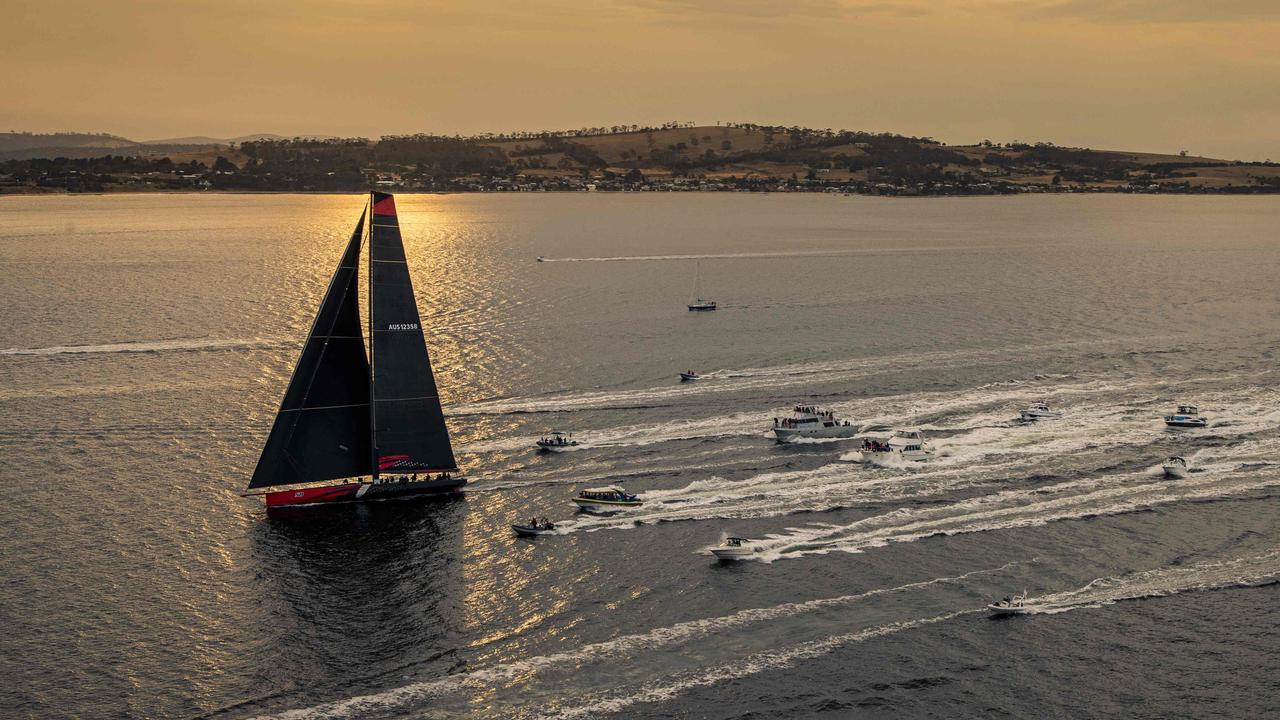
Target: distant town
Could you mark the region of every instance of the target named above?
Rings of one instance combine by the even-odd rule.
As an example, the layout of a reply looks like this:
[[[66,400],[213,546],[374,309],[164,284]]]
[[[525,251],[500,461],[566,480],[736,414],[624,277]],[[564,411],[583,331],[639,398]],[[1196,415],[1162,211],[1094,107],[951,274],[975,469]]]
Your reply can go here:
[[[457,137],[426,135],[386,136],[379,139],[254,136],[224,140],[199,137],[142,143],[106,134],[0,133],[0,193],[207,192],[353,192],[372,188],[413,192],[692,192],[696,191],[817,192],[897,196],[996,195],[1031,193],[1134,193],[1241,194],[1280,193],[1280,164],[1269,161],[1227,161],[1188,153],[1160,154],[1062,147],[1046,142],[981,142],[970,145],[945,145],[930,138],[855,131],[733,123],[710,125],[674,122],[655,127],[625,126]]]

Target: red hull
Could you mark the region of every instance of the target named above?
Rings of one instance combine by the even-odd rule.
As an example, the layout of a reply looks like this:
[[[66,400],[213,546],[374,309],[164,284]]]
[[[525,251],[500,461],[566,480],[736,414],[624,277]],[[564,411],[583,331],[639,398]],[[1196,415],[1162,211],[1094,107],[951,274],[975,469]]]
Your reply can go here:
[[[267,507],[347,501],[355,499],[357,491],[361,487],[360,483],[273,492],[265,494],[265,502]]]
[[[264,497],[268,509],[278,507],[413,498],[458,493],[467,481],[463,478],[440,478],[432,480],[374,483],[356,483],[301,489],[267,492]]]

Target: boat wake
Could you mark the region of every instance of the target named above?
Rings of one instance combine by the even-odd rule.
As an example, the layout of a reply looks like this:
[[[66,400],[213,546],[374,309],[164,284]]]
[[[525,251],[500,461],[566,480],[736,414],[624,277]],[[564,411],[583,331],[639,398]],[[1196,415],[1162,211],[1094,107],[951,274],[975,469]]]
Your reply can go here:
[[[1032,561],[1012,561],[996,568],[980,569],[953,576],[941,577],[853,594],[742,610],[727,615],[688,621],[586,645],[573,650],[514,661],[405,686],[377,694],[361,696],[271,716],[277,720],[318,720],[324,718],[348,718],[371,712],[384,712],[412,707],[420,703],[465,691],[483,691],[514,682],[526,683],[534,676],[556,670],[570,671],[589,663],[623,660],[648,652],[658,651],[747,627],[825,611],[841,611],[864,601],[883,596],[912,592],[938,585],[962,585],[964,581],[984,575],[996,575]]]
[[[1154,409],[1160,398],[1152,397],[1141,402],[1153,408],[1150,416],[1136,414],[1134,403],[1116,399],[1117,391],[1189,386],[1221,378],[1205,377],[1171,381],[1159,378],[1119,385],[1119,381],[1098,379],[1065,384],[1021,385],[1013,387],[979,388],[966,392],[919,392],[897,395],[859,398],[825,404],[825,408],[855,421],[868,430],[908,426],[931,432],[967,432],[968,444],[977,449],[990,445],[988,438],[1016,434],[1027,447],[1059,434],[1067,427],[1100,443],[1121,441],[1107,425],[1119,431],[1150,438],[1152,430],[1164,430]],[[776,407],[700,418],[688,418],[594,430],[580,429],[574,434],[583,444],[595,447],[645,446],[664,442],[762,435],[776,417],[786,416],[790,408]],[[1271,386],[1254,386],[1205,397],[1205,405],[1234,422],[1214,429],[1237,435],[1280,422],[1280,413],[1270,401],[1280,399],[1280,394]],[[1049,397],[1069,412],[1069,417],[1030,425],[1013,422],[1017,412],[1010,410],[1031,397]],[[528,447],[528,436],[507,436],[467,443],[461,450],[468,453],[510,452]]]
[[[250,349],[281,346],[285,342],[279,339],[258,338],[220,339],[202,338],[179,338],[175,339],[150,341],[136,341],[91,345],[55,346],[40,348],[12,348],[0,350],[0,356],[43,356],[118,353],[144,353],[212,351]]]
[[[1091,422],[1044,424],[1028,429],[1014,427],[984,428],[935,442],[941,454],[929,462],[882,467],[852,462],[860,453],[847,453],[837,462],[805,470],[775,470],[737,478],[717,475],[693,481],[679,488],[648,490],[644,507],[609,517],[595,517],[566,521],[561,527],[561,533],[634,528],[648,523],[768,517],[890,503],[903,500],[936,502],[950,494],[984,487],[1017,485],[1000,496],[1009,500],[1024,492],[1030,500],[1049,495],[1146,483],[1148,490],[1165,492],[1168,485],[1149,464],[1136,470],[1122,462],[1114,470],[1116,450],[1147,447],[1163,433],[1157,422],[1132,418],[1121,408],[1109,419],[1100,408],[1087,414]],[[1191,483],[1208,482],[1224,476],[1243,475],[1268,467],[1269,458],[1280,452],[1280,438],[1249,439],[1253,433],[1276,429],[1280,417],[1259,419],[1237,426],[1238,435],[1221,435],[1219,439],[1233,442],[1228,446],[1197,449]],[[1046,487],[1045,482],[1083,474],[1088,478]],[[1027,467],[1037,467],[1037,474],[1028,478]],[[1098,427],[1105,429],[1105,439],[1099,437]]]
[[[1201,563],[1185,567],[1169,567],[1113,577],[1099,578],[1079,589],[1028,599],[1029,614],[1055,614],[1083,608],[1096,608],[1122,601],[1164,596],[1191,591],[1220,589],[1232,587],[1252,587],[1280,582],[1280,547],[1271,551],[1257,556]]]
[[[698,396],[811,385],[816,380],[826,383],[840,383],[890,372],[917,372],[978,364],[1006,362],[1012,352],[1024,357],[1038,353],[1054,354],[1068,348],[1093,345],[1085,341],[1063,341],[1038,345],[975,350],[951,350],[850,358],[773,366],[718,370],[704,373],[697,383],[672,383],[646,388],[604,391],[576,391],[481,401],[450,407],[451,415],[497,415],[566,412],[593,410],[655,407]],[[1053,383],[1072,377],[1068,375],[1038,374],[1031,378],[1007,380],[975,388],[969,395],[1002,390],[1014,401],[1023,403],[1055,388]],[[1173,384],[1168,378],[1162,378],[1160,384]],[[1222,378],[1214,375],[1201,380]],[[1014,410],[1007,416],[1017,417]],[[1128,387],[1116,384],[1113,388]],[[922,396],[937,393],[918,393]]]
[[[768,562],[834,552],[858,553],[895,543],[905,543],[933,537],[1040,526],[1055,522],[1131,513],[1171,504],[1219,499],[1280,487],[1280,475],[1259,473],[1251,469],[1238,469],[1238,463],[1225,463],[1226,467],[1207,468],[1191,479],[1177,482],[1151,481],[1145,472],[1061,483],[1045,487],[1004,491],[936,507],[902,508],[842,525],[818,524],[790,529],[755,542],[759,561]]]
[[[756,653],[730,663],[674,675],[636,688],[599,694],[574,706],[543,712],[530,713],[525,716],[565,719],[614,714],[637,705],[671,701],[691,690],[791,667],[802,661],[820,657],[846,646],[979,613],[981,609],[962,609],[938,615],[894,622],[797,644],[781,649]],[[1206,563],[1186,568],[1166,568],[1096,580],[1077,590],[1027,600],[1032,605],[1054,608],[1037,612],[1052,613],[1108,605],[1123,600],[1164,596],[1195,591],[1257,586],[1280,582],[1280,551],[1273,551],[1261,556]]]
[[[546,655],[515,660],[380,692],[270,715],[278,720],[342,719],[431,710],[453,716],[576,718],[616,714],[636,706],[673,701],[690,691],[790,667],[855,644],[983,613],[973,600],[990,593],[1013,568],[1038,562],[1031,560],[860,593],[742,610],[723,616],[693,620]],[[1206,590],[1259,586],[1280,581],[1280,548],[1256,556],[1203,562],[1185,567],[1167,567],[1100,578],[1077,589],[1029,598],[1030,615],[1051,615],[1078,609],[1103,607],[1122,601]],[[630,687],[618,681],[637,676],[634,670],[673,656],[671,650],[693,643],[700,649],[681,664],[693,666]],[[921,591],[930,588],[939,596],[921,616],[881,621],[858,627],[860,615],[874,615],[886,608],[901,609],[904,594],[921,601]],[[768,628],[783,621],[791,625],[808,616],[812,621],[794,626],[804,635],[825,629],[826,633],[779,647],[770,646],[772,638],[792,636],[789,631],[752,643],[765,632],[740,633],[746,627]],[[481,695],[486,701],[478,705],[471,700]],[[511,696],[505,705],[498,699]]]
[[[925,254],[933,255],[948,252],[963,253],[988,250],[1010,249],[1025,246],[1015,245],[986,245],[978,246],[907,247],[855,248],[824,250],[746,253],[724,253],[624,256],[570,257],[540,257],[539,261],[544,263],[561,262],[629,262],[674,261],[713,259],[738,260],[787,258],[826,257],[869,255],[902,255]]]

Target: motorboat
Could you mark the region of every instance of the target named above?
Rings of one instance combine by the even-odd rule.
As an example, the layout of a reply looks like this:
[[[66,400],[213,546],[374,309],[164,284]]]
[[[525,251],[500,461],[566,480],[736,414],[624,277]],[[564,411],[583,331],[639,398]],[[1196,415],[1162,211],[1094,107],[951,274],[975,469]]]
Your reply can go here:
[[[643,502],[641,498],[635,495],[629,494],[620,486],[613,485],[601,488],[591,488],[583,490],[572,500],[580,510],[593,513],[606,513],[615,512],[623,509],[642,506]]]
[[[857,434],[859,426],[840,420],[834,413],[812,406],[797,405],[793,409],[792,414],[786,417],[775,418],[771,429],[779,443],[793,442],[802,438],[850,438]]]
[[[707,300],[702,297],[701,290],[701,273],[700,262],[696,266],[694,290],[694,299],[687,306],[689,311],[713,311],[717,309],[717,303],[713,300]]]
[[[544,256],[537,256],[536,261],[539,262],[544,262],[545,260]]]
[[[1184,457],[1178,456],[1172,456],[1162,463],[1162,469],[1165,477],[1176,479],[1181,479],[1187,477],[1189,470],[1188,462]]]
[[[732,561],[751,558],[755,555],[756,549],[746,538],[728,537],[721,544],[711,550],[712,554],[721,561]]]
[[[553,534],[556,529],[556,525],[545,518],[532,518],[528,523],[522,524],[514,524],[511,526],[516,535],[523,537],[534,537],[546,534]]]
[[[1007,596],[1002,599],[989,604],[987,607],[990,610],[993,617],[998,617],[1030,614],[1035,609],[1027,603],[1027,592],[1024,590],[1023,594],[1016,596]]]
[[[908,461],[925,461],[931,458],[935,451],[932,445],[919,430],[899,430],[886,440],[871,438],[864,439],[862,450],[863,457],[873,463],[885,463],[899,460]]]
[[[687,370],[680,372],[680,377],[682,382],[689,382],[699,380],[702,376],[694,370]]]
[[[1170,427],[1193,428],[1201,428],[1206,427],[1208,423],[1208,419],[1200,415],[1198,408],[1193,405],[1178,405],[1176,413],[1164,417],[1165,424]]]
[[[572,438],[571,434],[558,431],[553,431],[549,435],[545,435],[535,442],[536,446],[542,451],[549,452],[561,452],[573,447],[577,447],[580,443]]]
[[[1020,416],[1023,421],[1035,421],[1043,419],[1054,419],[1062,417],[1061,412],[1051,410],[1047,403],[1043,402],[1033,402],[1020,411]]]

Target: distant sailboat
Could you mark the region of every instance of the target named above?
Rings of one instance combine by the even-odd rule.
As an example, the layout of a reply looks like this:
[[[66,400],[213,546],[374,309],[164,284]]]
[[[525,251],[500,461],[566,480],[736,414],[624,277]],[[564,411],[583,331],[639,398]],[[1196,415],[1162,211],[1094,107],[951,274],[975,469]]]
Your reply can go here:
[[[694,294],[694,299],[688,306],[688,311],[714,311],[717,307],[717,303],[713,300],[706,300],[702,298],[701,289],[701,271],[700,262],[696,264]]]
[[[457,469],[422,331],[392,194],[371,193],[369,233],[369,309],[370,357],[366,358],[359,308],[358,269],[366,215],[362,214],[324,297],[245,495],[264,495],[268,507],[377,500],[439,494],[459,490],[467,480],[452,475]],[[289,489],[252,492],[292,485]]]

